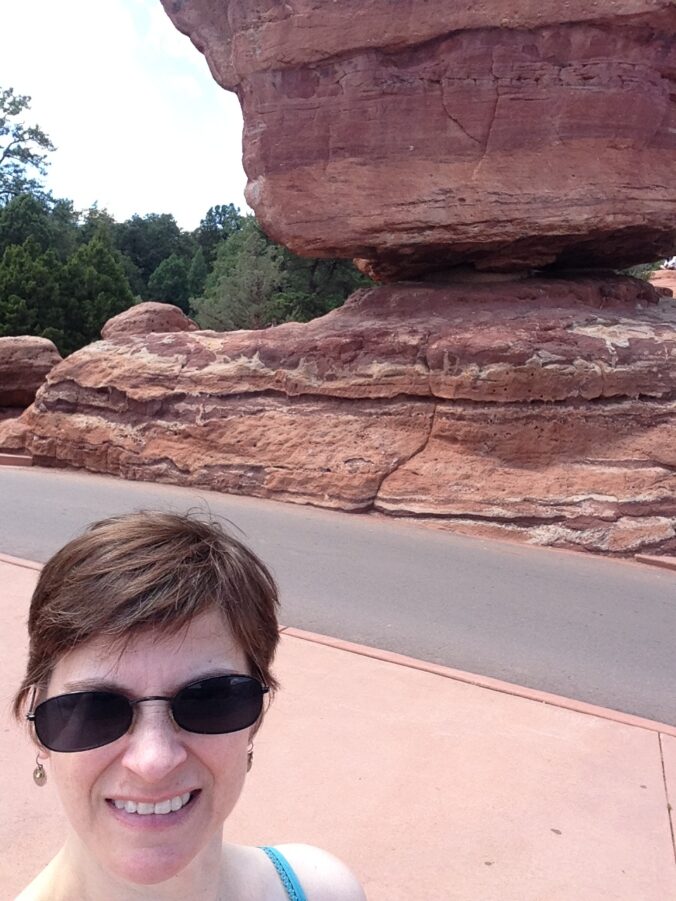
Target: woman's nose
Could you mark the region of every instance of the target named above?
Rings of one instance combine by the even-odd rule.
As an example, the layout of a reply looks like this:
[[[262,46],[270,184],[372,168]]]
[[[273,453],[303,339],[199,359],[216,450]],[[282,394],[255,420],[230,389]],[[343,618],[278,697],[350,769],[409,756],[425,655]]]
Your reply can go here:
[[[187,758],[187,751],[183,741],[184,735],[172,720],[166,701],[148,701],[136,707],[134,721],[127,738],[127,746],[123,755],[122,762],[125,767],[147,782],[160,782]]]

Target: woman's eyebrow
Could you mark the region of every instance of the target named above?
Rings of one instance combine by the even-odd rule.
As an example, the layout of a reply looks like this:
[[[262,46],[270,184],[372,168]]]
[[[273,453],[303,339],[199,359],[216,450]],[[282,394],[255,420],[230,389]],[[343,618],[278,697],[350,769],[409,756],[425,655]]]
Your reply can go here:
[[[65,693],[84,691],[108,691],[120,693],[126,693],[126,689],[119,685],[100,678],[92,678],[72,681],[63,683],[63,689]]]
[[[211,678],[228,675],[233,675],[237,674],[242,675],[247,675],[239,670],[222,666],[205,671],[191,677],[187,682],[185,681],[180,684],[185,685]]]
[[[137,692],[119,684],[100,678],[93,677],[88,679],[76,680],[65,682],[63,686],[63,693],[86,691],[101,691],[112,692],[129,696],[136,696]],[[202,672],[199,672],[176,684],[171,693],[174,693],[185,686],[208,679],[226,675],[240,674],[238,670],[225,667],[219,667]]]

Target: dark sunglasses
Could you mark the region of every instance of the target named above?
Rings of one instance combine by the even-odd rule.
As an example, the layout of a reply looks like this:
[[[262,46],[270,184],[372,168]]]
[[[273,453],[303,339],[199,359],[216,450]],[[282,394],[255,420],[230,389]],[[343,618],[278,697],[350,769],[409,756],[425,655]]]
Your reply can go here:
[[[264,694],[270,689],[255,678],[245,675],[223,675],[194,682],[181,688],[173,697],[153,696],[132,700],[119,693],[108,691],[80,691],[52,697],[39,704],[27,717],[34,725],[38,739],[48,749],[59,752],[74,752],[94,749],[115,741],[123,736],[132,726],[135,705],[147,701],[163,700],[169,702],[173,720],[179,727],[189,732],[201,734],[220,734],[236,732],[253,725],[261,714]]]

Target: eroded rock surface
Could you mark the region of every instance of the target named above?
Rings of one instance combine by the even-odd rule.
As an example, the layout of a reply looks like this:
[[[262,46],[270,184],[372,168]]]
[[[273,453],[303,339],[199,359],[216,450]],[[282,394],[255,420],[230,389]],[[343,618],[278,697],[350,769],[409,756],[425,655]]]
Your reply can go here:
[[[475,285],[406,284],[358,291],[342,308],[308,324],[291,323],[262,331],[225,333],[195,332],[114,337],[82,349],[55,369],[22,420],[31,433],[26,446],[40,464],[81,466],[90,470],[338,508],[426,518],[465,529],[504,530],[531,541],[623,553],[646,548],[669,548],[676,532],[676,301],[659,297],[649,284],[620,277],[612,280],[530,281]]]
[[[54,344],[48,339],[31,336],[20,336],[16,337],[0,337],[0,408],[25,408],[32,402],[38,389],[45,379],[47,373],[63,359]]]
[[[676,297],[676,270],[672,269],[659,269],[652,273],[650,280],[651,285],[657,289],[666,296],[670,295]]]
[[[145,335],[152,332],[160,332],[165,333],[197,330],[197,324],[192,320],[178,307],[171,304],[159,302],[143,302],[128,309],[107,321],[100,333],[104,339],[125,335]]]
[[[0,408],[0,452],[17,453],[23,453],[30,438],[30,431],[26,419],[21,415],[24,411],[20,408]]]
[[[423,451],[384,480],[374,506],[381,512],[429,517],[467,533],[530,539],[534,543],[584,547],[607,552],[631,552],[656,544],[676,548],[676,401],[623,400],[550,404],[508,404],[498,407],[481,404],[438,405],[429,440]]]
[[[567,3],[491,0],[469,5],[440,0],[374,0],[296,0],[292,3],[272,3],[268,0],[162,0],[169,15],[205,54],[216,80],[239,95],[244,111],[244,158],[248,179],[247,200],[270,235],[301,254],[360,258],[362,268],[380,280],[392,280],[464,264],[493,271],[549,267],[626,266],[672,253],[676,240],[676,182],[672,170],[676,147],[676,9],[670,0],[622,0],[601,6],[578,0]]]

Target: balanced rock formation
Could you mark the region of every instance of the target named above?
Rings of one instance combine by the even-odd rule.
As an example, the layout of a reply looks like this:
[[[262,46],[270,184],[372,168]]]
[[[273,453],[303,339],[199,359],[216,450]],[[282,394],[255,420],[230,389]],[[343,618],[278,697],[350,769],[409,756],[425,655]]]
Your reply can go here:
[[[39,464],[83,466],[89,470],[349,510],[418,517],[467,532],[508,535],[539,543],[619,553],[676,547],[676,301],[659,295],[645,282],[620,277],[567,280],[534,279],[448,285],[417,283],[361,290],[339,309],[308,324],[290,323],[259,331],[118,335],[80,350],[55,369],[22,420],[31,433],[26,446]]]
[[[56,366],[21,419],[23,442],[37,462],[387,516],[411,516],[446,528],[616,554],[676,551],[676,302],[667,289],[604,271],[666,256],[676,245],[676,93],[676,9],[671,0],[616,0],[611,4],[519,0],[453,4],[437,0],[292,0],[162,0],[170,16],[205,54],[216,78],[243,102],[247,198],[268,233],[295,251],[314,256],[356,257],[378,280],[419,279],[359,291],[341,308],[308,324],[290,323],[262,331],[199,332],[185,316],[139,307],[105,326],[103,338]]]
[[[169,332],[192,331],[197,330],[197,324],[192,320],[177,306],[161,302],[142,302],[126,310],[107,321],[100,333],[104,339],[126,335],[144,335],[154,332]]]
[[[292,3],[248,0],[162,0],[168,15],[205,55],[219,84],[238,93],[244,112],[244,162],[248,177],[247,200],[270,236],[304,255],[360,258],[363,270],[385,282],[461,265],[492,270],[626,266],[664,257],[676,247],[676,92],[676,7],[671,0],[619,0],[605,5],[573,0],[567,3],[490,0],[471,4],[432,0],[296,0]]]

